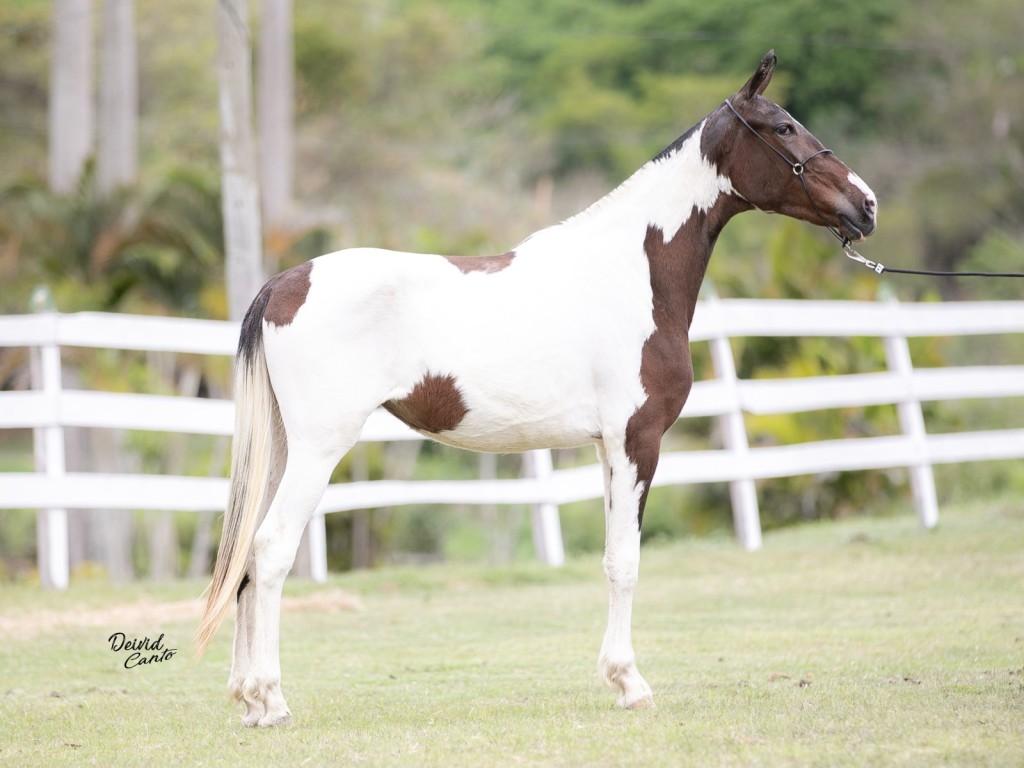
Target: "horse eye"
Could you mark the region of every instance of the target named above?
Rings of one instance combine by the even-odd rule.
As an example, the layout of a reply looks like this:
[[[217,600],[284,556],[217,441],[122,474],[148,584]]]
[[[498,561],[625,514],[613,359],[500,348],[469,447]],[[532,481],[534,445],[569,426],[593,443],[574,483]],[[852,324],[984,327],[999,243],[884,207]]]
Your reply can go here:
[[[781,123],[776,125],[774,130],[776,134],[782,136],[791,135],[795,132],[793,126],[788,123]]]

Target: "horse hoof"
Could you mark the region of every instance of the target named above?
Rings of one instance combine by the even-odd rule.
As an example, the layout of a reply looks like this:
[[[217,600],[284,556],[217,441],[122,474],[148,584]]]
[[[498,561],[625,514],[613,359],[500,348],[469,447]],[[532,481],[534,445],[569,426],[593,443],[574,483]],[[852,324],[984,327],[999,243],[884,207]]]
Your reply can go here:
[[[261,718],[259,713],[255,712],[248,712],[247,714],[243,715],[241,719],[244,726],[249,727],[256,727],[259,723]]]
[[[269,714],[265,716],[258,721],[258,726],[262,728],[271,727],[286,727],[292,725],[292,720],[290,710],[280,714]]]
[[[641,710],[650,710],[657,709],[652,696],[648,695],[640,698],[630,703],[625,704],[625,708],[626,708],[632,711]]]

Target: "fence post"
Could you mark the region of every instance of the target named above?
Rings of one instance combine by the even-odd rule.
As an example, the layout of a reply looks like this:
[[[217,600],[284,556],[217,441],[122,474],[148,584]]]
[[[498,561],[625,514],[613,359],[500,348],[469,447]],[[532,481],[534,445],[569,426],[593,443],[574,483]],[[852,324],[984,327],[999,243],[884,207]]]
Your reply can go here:
[[[33,430],[33,446],[36,471],[44,473],[50,481],[62,478],[65,473],[65,452],[63,427],[59,421],[62,377],[59,341],[56,332],[57,317],[52,296],[48,288],[40,285],[33,293],[30,304],[31,311],[48,316],[53,320],[54,335],[42,346],[30,350],[30,375],[32,388],[43,392],[50,405],[52,416],[47,425]],[[41,586],[51,589],[67,589],[69,582],[68,510],[58,508],[37,510],[37,564]]]
[[[531,505],[531,519],[534,545],[538,558],[543,564],[556,567],[564,565],[565,558],[558,506],[547,501]],[[537,449],[523,454],[523,474],[536,479],[543,480],[552,476],[553,470],[551,451],[546,449]]]
[[[896,404],[901,430],[911,441],[916,459],[909,467],[912,491],[919,522],[924,529],[934,528],[938,521],[938,509],[933,470],[928,456],[927,435],[920,402],[913,391],[913,366],[908,342],[905,336],[894,333],[884,338],[885,353],[889,370],[904,380],[909,395]],[[879,289],[879,299],[885,302],[893,311],[894,317],[899,309],[899,302],[892,290],[884,284]]]
[[[726,449],[735,455],[737,465],[743,467],[749,460],[749,447],[742,408],[738,391],[738,378],[729,338],[726,334],[719,331],[709,341],[711,356],[716,375],[730,394],[731,410],[719,417],[723,435],[723,442]],[[763,545],[755,480],[746,476],[730,482],[730,492],[736,536],[743,547],[749,551],[759,550]],[[721,304],[712,283],[706,281],[702,292],[706,301],[706,309],[717,314],[721,313]]]
[[[324,583],[327,579],[327,564],[325,515],[318,512],[313,515],[308,524],[306,534],[309,545],[309,576],[315,583]]]

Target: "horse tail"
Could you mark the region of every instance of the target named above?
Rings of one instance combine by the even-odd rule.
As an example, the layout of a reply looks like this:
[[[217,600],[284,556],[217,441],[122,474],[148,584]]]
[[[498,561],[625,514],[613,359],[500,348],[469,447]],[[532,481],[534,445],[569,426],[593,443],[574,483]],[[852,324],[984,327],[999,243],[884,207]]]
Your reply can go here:
[[[269,284],[258,295],[249,309],[242,323],[234,376],[235,424],[230,473],[230,488],[221,537],[210,584],[205,593],[206,603],[195,638],[196,655],[201,656],[240,593],[250,558],[254,536],[261,518],[265,513],[275,435],[275,426],[278,422],[277,405],[269,377],[264,350],[263,317],[270,295]]]

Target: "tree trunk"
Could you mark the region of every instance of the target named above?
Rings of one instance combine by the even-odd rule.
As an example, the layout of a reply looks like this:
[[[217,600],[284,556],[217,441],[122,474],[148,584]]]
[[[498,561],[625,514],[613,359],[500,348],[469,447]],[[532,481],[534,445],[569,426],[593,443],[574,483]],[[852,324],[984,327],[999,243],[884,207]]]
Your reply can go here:
[[[106,196],[120,187],[133,185],[137,178],[138,156],[137,128],[138,122],[138,87],[134,0],[103,0],[102,11],[100,99],[98,121],[97,182],[100,193]]]
[[[294,142],[293,137],[293,67],[292,0],[264,0],[260,36],[258,79],[258,113],[260,148],[260,169],[263,188],[262,208],[264,223],[273,241],[273,233],[286,229],[292,194]]]
[[[219,99],[221,127],[220,150],[222,173],[222,202],[225,228],[226,268],[229,314],[232,319],[240,320],[263,283],[260,195],[252,117],[251,48],[247,3],[243,0],[218,0],[217,20]]]
[[[53,46],[49,100],[49,184],[52,191],[66,193],[73,190],[92,151],[93,137],[92,64],[92,0],[53,0]]]

